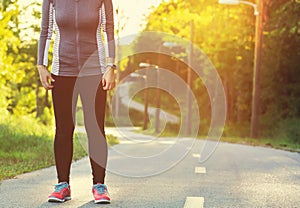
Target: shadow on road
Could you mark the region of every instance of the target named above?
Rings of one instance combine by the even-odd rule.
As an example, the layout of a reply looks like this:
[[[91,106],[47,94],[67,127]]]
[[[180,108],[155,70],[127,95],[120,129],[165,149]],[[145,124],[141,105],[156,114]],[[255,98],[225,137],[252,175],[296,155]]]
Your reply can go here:
[[[53,203],[45,202],[39,206],[37,207],[41,208],[58,207],[74,207],[74,203],[73,205],[72,200],[62,203]],[[88,202],[82,205],[78,206],[75,207],[82,208],[87,208],[96,207],[100,207],[105,206],[110,204],[95,204],[92,199],[91,201]]]
[[[78,207],[79,208],[85,208],[96,207],[109,205],[111,204],[96,204],[92,201],[89,202],[84,204]]]

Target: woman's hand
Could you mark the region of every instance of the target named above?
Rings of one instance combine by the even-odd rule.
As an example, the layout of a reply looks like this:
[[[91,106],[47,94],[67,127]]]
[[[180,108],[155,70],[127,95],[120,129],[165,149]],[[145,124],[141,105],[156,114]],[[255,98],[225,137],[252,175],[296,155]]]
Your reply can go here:
[[[51,85],[51,81],[54,82],[55,80],[53,79],[46,66],[42,65],[38,65],[38,68],[40,79],[41,82],[43,87],[47,90],[49,90],[53,88],[53,85]]]
[[[110,90],[114,88],[115,84],[115,80],[114,69],[112,67],[108,66],[105,73],[103,74],[102,81],[102,85],[104,90]]]

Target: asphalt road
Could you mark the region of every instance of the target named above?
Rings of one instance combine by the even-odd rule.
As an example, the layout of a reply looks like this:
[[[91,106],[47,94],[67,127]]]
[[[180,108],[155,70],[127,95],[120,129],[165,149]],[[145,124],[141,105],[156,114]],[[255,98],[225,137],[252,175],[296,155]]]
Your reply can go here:
[[[125,82],[118,85],[118,90],[115,92],[118,93],[120,100],[123,105],[123,106],[127,106],[128,109],[134,109],[141,112],[144,112],[144,104],[142,104],[133,100],[131,96],[133,95],[129,95],[130,87],[131,86],[135,86],[134,83],[135,82]],[[167,112],[162,109],[160,109],[160,120],[164,122],[175,123],[179,123],[179,119],[178,117]],[[150,117],[155,118],[156,114],[156,108],[149,106],[148,107],[148,113]],[[138,87],[134,87],[135,90]]]
[[[169,138],[157,138],[141,136],[135,133],[130,133],[127,128],[124,133],[129,135],[121,138],[121,144],[114,146],[109,150],[109,162],[106,180],[112,200],[111,205],[94,205],[92,201],[91,186],[91,175],[88,160],[85,158],[72,164],[71,177],[72,200],[62,204],[47,203],[47,197],[53,189],[56,179],[55,168],[51,167],[19,176],[14,179],[2,181],[0,187],[0,208],[39,207],[95,207],[130,208],[134,207],[141,208],[146,207],[171,208],[196,207],[216,208],[270,207],[295,208],[300,206],[300,157],[299,153],[294,153],[266,148],[224,143],[220,143],[212,156],[205,163],[199,163],[199,155],[204,142],[197,140],[191,149],[191,139],[180,138],[176,140]],[[112,129],[108,129],[109,133],[121,135]],[[176,159],[172,161],[172,154]],[[183,154],[185,158],[178,157]]]

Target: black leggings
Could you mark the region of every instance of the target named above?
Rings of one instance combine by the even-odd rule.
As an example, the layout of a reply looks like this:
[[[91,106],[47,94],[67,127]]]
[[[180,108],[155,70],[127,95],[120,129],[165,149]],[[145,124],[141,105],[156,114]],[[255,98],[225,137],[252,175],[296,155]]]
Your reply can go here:
[[[56,130],[54,144],[54,150],[58,182],[69,182],[70,169],[73,153],[73,139],[76,105],[79,94],[82,102],[84,117],[84,121],[88,139],[89,156],[92,170],[93,180],[93,184],[100,183],[104,183],[105,172],[107,160],[107,145],[105,137],[104,126],[106,99],[106,91],[104,91],[101,85],[101,75],[82,77],[68,77],[52,75],[55,80],[53,83],[52,96],[56,125]]]

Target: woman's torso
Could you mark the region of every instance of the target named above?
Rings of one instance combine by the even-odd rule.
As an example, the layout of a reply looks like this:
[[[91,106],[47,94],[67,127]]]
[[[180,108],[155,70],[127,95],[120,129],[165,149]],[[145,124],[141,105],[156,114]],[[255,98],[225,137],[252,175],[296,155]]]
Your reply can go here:
[[[56,35],[53,52],[53,58],[52,73],[57,75],[68,76],[78,76],[78,74],[93,75],[101,73],[101,68],[105,67],[105,52],[100,31],[101,29],[101,22],[105,19],[105,15],[101,14],[102,0],[53,0],[53,14],[54,28],[56,32]]]

